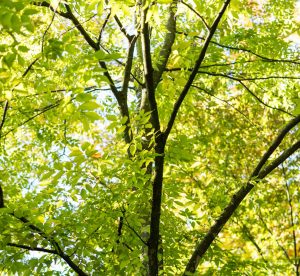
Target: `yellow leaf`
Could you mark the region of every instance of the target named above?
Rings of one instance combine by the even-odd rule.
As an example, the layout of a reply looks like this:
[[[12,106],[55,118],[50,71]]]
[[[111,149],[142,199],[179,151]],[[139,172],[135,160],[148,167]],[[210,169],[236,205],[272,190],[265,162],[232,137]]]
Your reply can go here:
[[[56,205],[57,208],[61,207],[62,205],[63,207],[63,201],[61,200],[59,200]]]
[[[97,159],[102,157],[101,153],[94,153],[92,156],[92,158],[96,158]]]
[[[42,215],[41,215],[37,217],[38,221],[44,224],[45,222],[45,217]]]

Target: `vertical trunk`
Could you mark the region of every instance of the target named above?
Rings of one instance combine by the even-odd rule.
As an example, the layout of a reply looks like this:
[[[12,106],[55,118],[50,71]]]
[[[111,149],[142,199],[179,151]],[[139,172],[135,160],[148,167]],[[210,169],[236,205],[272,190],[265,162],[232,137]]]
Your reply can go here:
[[[154,276],[158,275],[159,263],[158,258],[159,250],[160,230],[159,232],[161,210],[162,190],[163,177],[164,161],[164,148],[165,144],[164,139],[162,133],[157,133],[155,151],[158,155],[155,158],[155,174],[153,184],[152,205],[151,214],[150,233],[150,237],[148,243],[148,247],[149,275]]]

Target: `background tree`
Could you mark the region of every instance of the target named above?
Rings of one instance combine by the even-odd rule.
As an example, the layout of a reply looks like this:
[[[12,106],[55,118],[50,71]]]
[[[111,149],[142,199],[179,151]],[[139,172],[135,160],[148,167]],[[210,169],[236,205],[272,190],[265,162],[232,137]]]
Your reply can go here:
[[[181,1],[177,0],[143,1],[96,0],[86,1],[52,1],[5,0],[0,3],[1,42],[0,47],[1,61],[0,76],[2,115],[0,123],[1,142],[0,175],[0,268],[3,273],[64,275],[143,275],[212,274],[299,274],[299,161],[299,88],[299,17],[297,1],[272,2],[266,1]]]

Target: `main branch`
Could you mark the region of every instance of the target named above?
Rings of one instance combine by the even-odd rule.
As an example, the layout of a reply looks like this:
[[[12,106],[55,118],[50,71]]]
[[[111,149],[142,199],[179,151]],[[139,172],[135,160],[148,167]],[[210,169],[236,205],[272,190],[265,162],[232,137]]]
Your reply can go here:
[[[278,147],[288,132],[300,122],[300,115],[299,115],[288,123],[282,130],[274,141],[261,159],[259,163],[254,170],[247,184],[242,186],[232,197],[230,202],[202,240],[197,246],[192,255],[187,265],[185,270],[184,275],[188,275],[195,272],[200,260],[217,236],[227,222],[233,214],[243,200],[250,192],[254,188],[254,183],[258,182],[264,178],[282,163],[297,150],[300,148],[300,141],[298,141],[284,152],[272,162],[262,170],[269,158],[272,154]]]
[[[153,70],[151,54],[150,36],[149,31],[149,25],[146,21],[147,14],[148,8],[142,9],[141,16],[141,35],[142,53],[144,72],[144,76],[146,87],[146,96],[149,102],[151,113],[151,121],[156,132],[160,130],[160,125],[156,101],[155,96],[155,90],[153,74],[154,70]]]
[[[177,1],[179,0],[173,0],[169,7],[169,11],[168,20],[166,26],[167,32],[164,39],[163,45],[161,49],[159,54],[160,58],[157,65],[157,70],[154,71],[154,87],[156,87],[160,81],[163,73],[166,68],[167,63],[171,53],[172,47],[174,43],[176,34],[176,18],[175,14],[177,9]]]

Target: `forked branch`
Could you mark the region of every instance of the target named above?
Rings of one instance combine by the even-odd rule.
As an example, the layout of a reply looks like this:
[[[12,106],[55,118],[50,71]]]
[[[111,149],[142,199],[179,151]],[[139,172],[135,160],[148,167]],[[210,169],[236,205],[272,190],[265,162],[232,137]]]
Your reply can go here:
[[[78,275],[83,276],[87,276],[87,275],[79,266],[75,264],[71,258],[64,252],[58,243],[53,237],[49,237],[44,231],[30,222],[27,218],[23,217],[19,217],[14,213],[10,213],[10,215],[14,217],[28,227],[32,231],[36,233],[49,242],[54,249],[52,250],[48,250],[48,252],[44,249],[45,250],[40,250],[42,249],[37,247],[35,251],[42,251],[46,253],[49,253],[55,254],[59,256],[67,263],[69,267],[73,269]],[[25,249],[30,249],[28,248],[24,248],[24,246],[21,247],[20,245],[12,244],[8,244],[8,245],[17,247]]]
[[[258,182],[264,178],[288,158],[297,150],[300,148],[300,141],[298,141],[284,152],[272,162],[262,170],[265,165],[274,151],[278,148],[283,139],[291,129],[297,125],[300,121],[300,115],[299,115],[288,123],[282,130],[266,152],[253,172],[247,184],[242,186],[232,197],[230,202],[221,214],[214,224],[209,230],[203,239],[196,247],[187,265],[185,270],[184,275],[188,275],[195,272],[198,265],[202,257],[215,239],[219,233],[238,207],[243,200],[250,192],[253,188],[254,184]]]

